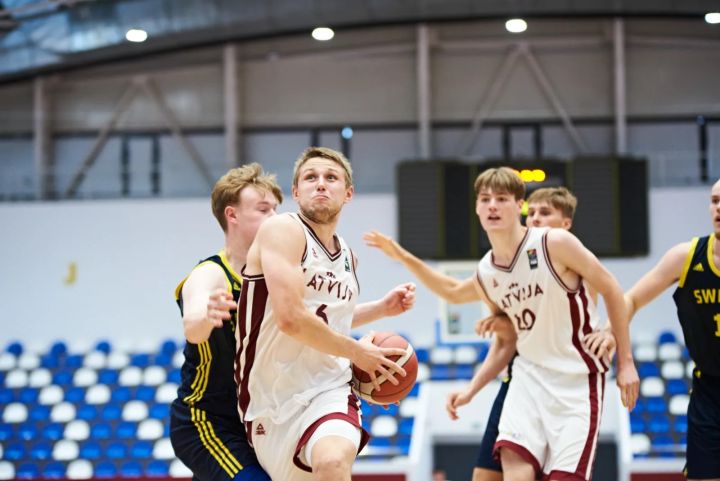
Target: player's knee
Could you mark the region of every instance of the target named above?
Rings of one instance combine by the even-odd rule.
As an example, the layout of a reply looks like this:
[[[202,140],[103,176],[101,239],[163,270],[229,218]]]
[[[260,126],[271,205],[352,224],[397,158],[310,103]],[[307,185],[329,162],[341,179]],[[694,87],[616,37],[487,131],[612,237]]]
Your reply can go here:
[[[312,467],[313,471],[316,475],[316,479],[326,479],[330,480],[341,479],[344,472],[350,474],[355,454],[354,450],[346,449],[342,442],[332,445],[325,443],[323,447],[319,442],[312,451]]]

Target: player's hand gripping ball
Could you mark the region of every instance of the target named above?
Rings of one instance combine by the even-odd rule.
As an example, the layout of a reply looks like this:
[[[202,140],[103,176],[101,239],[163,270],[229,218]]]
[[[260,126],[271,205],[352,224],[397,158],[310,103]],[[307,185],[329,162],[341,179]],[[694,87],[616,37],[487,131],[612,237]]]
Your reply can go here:
[[[379,332],[374,335],[373,342],[376,346],[386,348],[397,348],[404,349],[405,353],[401,356],[390,356],[388,357],[406,370],[406,377],[396,373],[395,377],[399,384],[394,385],[383,375],[376,371],[377,379],[381,389],[379,391],[375,390],[368,373],[355,366],[352,369],[352,383],[353,389],[358,396],[370,403],[384,405],[396,403],[406,397],[413,387],[417,378],[418,366],[417,356],[411,344],[404,338],[397,334],[389,332]]]

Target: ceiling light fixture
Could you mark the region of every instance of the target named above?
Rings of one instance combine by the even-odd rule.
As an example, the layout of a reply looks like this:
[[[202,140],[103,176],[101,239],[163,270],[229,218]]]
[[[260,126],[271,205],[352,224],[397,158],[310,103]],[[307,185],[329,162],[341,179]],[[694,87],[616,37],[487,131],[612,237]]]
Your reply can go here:
[[[334,32],[331,28],[325,27],[316,27],[312,32],[312,36],[315,40],[322,41],[326,41],[331,40],[334,36]]]
[[[709,24],[720,24],[720,12],[710,12],[705,14],[705,21]]]
[[[141,29],[131,29],[127,31],[125,36],[128,41],[138,43],[144,42],[148,36],[147,32]]]
[[[527,30],[527,25],[526,21],[520,18],[514,18],[506,21],[505,25],[506,31],[513,33],[521,33]]]

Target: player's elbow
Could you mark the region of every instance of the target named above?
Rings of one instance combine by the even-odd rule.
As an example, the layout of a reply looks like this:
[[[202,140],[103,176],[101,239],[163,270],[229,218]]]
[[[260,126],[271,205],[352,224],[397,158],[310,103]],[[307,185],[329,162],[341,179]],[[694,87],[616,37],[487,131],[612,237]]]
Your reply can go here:
[[[199,329],[198,323],[191,320],[192,319],[183,318],[183,324],[184,336],[189,343],[194,344],[200,344],[208,339],[208,334]]]
[[[295,335],[299,330],[299,324],[296,319],[296,317],[288,313],[279,313],[276,317],[276,321],[278,329],[284,334],[291,336]]]

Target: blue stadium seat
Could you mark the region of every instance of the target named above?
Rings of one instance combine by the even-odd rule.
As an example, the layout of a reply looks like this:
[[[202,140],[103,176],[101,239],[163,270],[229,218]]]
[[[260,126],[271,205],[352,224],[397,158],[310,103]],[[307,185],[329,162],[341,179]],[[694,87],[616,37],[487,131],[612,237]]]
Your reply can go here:
[[[123,403],[130,400],[132,396],[129,388],[124,386],[113,389],[111,396],[111,400],[117,402]]]
[[[474,365],[468,365],[462,364],[464,365],[458,365],[455,367],[456,371],[456,379],[472,379],[474,372]]]
[[[48,369],[53,370],[58,368],[60,364],[58,357],[47,354],[42,356],[41,357],[40,362],[40,366]]]
[[[101,384],[112,385],[116,385],[118,381],[119,375],[118,371],[114,369],[102,369],[98,371],[98,383]]]
[[[123,463],[120,469],[120,478],[137,478],[142,476],[143,472],[142,466],[139,462],[133,461]]]
[[[664,398],[658,397],[651,397],[646,399],[647,403],[647,411],[654,414],[657,413],[668,413],[668,407],[667,403]]]
[[[169,477],[169,463],[165,461],[159,460],[154,460],[148,464],[146,473],[148,477]]]
[[[26,405],[33,404],[37,402],[39,395],[39,389],[30,387],[24,387],[19,390],[18,401]]]
[[[382,409],[381,413],[385,415],[392,416],[398,416],[399,412],[399,406],[394,404],[387,405],[387,409],[383,408]]]
[[[688,386],[685,380],[681,379],[672,379],[667,382],[667,391],[669,395],[683,394],[687,394],[689,391]]]
[[[57,441],[63,438],[64,434],[64,425],[60,423],[54,423],[50,422],[42,430],[42,438],[53,441]]]
[[[55,357],[59,357],[63,356],[67,354],[67,346],[64,342],[60,341],[53,343],[50,349],[49,354]]]
[[[635,408],[632,413],[639,415],[645,413],[647,410],[647,404],[644,398],[640,397],[637,400]]]
[[[408,397],[417,397],[419,393],[420,388],[420,384],[421,383],[417,382],[410,391],[407,396]]]
[[[48,420],[50,417],[50,407],[38,405],[31,408],[29,414],[29,419],[39,422]]]
[[[18,442],[13,442],[4,447],[3,459],[10,461],[20,461],[26,457],[26,453],[25,448],[23,444]]]
[[[17,357],[19,357],[24,351],[23,345],[18,341],[12,341],[14,342],[10,342],[6,348],[6,352],[7,352]]]
[[[180,384],[181,382],[181,371],[178,367],[169,371],[167,377],[167,382],[175,383],[176,384]]]
[[[91,426],[90,439],[95,440],[105,440],[110,438],[112,430],[109,424],[104,422],[99,422]]]
[[[128,450],[126,444],[122,442],[112,442],[107,445],[106,452],[106,456],[111,459],[123,459],[127,458]]]
[[[168,419],[170,415],[170,405],[163,403],[159,403],[151,406],[149,410],[149,418],[162,420],[164,419]]]
[[[673,331],[664,331],[662,332],[661,332],[658,338],[658,344],[671,343],[676,343],[677,339]]]
[[[35,444],[31,447],[30,451],[30,455],[31,459],[40,461],[47,460],[51,458],[52,450],[52,444],[43,441]]]
[[[21,479],[38,479],[40,476],[40,471],[38,465],[34,463],[23,463],[18,466],[16,472],[16,478]]]
[[[34,422],[25,422],[18,426],[17,433],[17,437],[22,440],[29,441],[36,439],[38,436],[38,430]]]
[[[64,464],[60,462],[54,461],[45,465],[42,470],[42,479],[67,479],[66,470]]]
[[[383,448],[388,448],[390,447],[392,442],[390,438],[384,437],[373,436],[370,440],[369,445],[374,447]]]
[[[10,439],[14,436],[13,428],[10,424],[0,423],[0,442],[2,442],[6,441]]]
[[[115,464],[109,461],[104,461],[99,463],[95,466],[95,470],[94,477],[99,478],[116,478],[118,474],[118,470]]]
[[[631,414],[630,422],[631,432],[633,434],[640,433],[644,433],[646,430],[646,423],[642,416],[635,416]]]
[[[122,414],[122,410],[121,406],[117,403],[111,403],[106,405],[102,408],[100,418],[104,421],[116,421],[120,419]]]
[[[84,388],[80,387],[71,387],[65,390],[64,400],[77,405],[83,402],[85,398],[86,393]]]
[[[667,415],[654,415],[649,421],[648,425],[648,429],[650,433],[667,433],[670,429],[670,421]]]
[[[156,388],[151,386],[140,385],[137,389],[135,393],[134,399],[141,400],[139,401],[149,402],[154,400],[156,392]]]
[[[93,405],[81,405],[76,412],[76,418],[82,420],[93,422],[98,418],[98,408]]]
[[[172,364],[173,354],[161,353],[154,357],[153,365],[169,368]]]
[[[399,436],[397,440],[396,444],[399,449],[401,454],[405,455],[409,454],[410,447],[411,441],[411,437],[409,436]]]
[[[168,355],[173,356],[178,348],[178,344],[172,339],[167,339],[161,343],[161,347],[160,345],[159,353]]]
[[[115,435],[118,439],[134,439],[136,435],[137,429],[136,423],[123,421],[118,424],[116,428]]]
[[[432,365],[430,371],[430,379],[434,381],[441,380],[450,380],[455,378],[455,371],[452,367],[445,365]]]
[[[413,430],[414,418],[404,418],[400,420],[398,428],[398,433],[404,435],[411,435]]]
[[[685,434],[688,432],[688,421],[686,415],[679,415],[681,416],[676,416],[673,422],[673,429],[676,433],[680,433]]]
[[[97,351],[102,352],[106,354],[108,354],[112,351],[111,344],[106,340],[101,340],[96,344],[95,349]]]
[[[489,347],[487,343],[482,343],[477,346],[478,354],[477,361],[479,362],[483,362],[487,356],[487,355],[489,351]]]
[[[79,458],[93,461],[99,459],[102,453],[102,448],[100,444],[96,441],[87,441],[82,443],[79,450]]]
[[[74,354],[66,357],[65,360],[64,365],[69,368],[76,369],[82,367],[84,358],[84,356],[80,354]]]
[[[416,351],[416,355],[419,363],[429,363],[430,356],[429,351],[427,348],[417,348]]]
[[[132,354],[130,361],[130,365],[142,368],[148,367],[150,364],[150,358],[149,354],[143,353],[141,354]]]
[[[671,436],[667,435],[658,435],[660,436],[651,437],[651,450],[660,453],[672,453],[675,449],[675,442]]]
[[[132,446],[130,450],[130,458],[135,459],[148,459],[152,457],[153,445],[150,441],[136,441]]]
[[[641,379],[648,377],[654,376],[658,377],[661,375],[659,367],[655,363],[649,362],[640,362],[638,365],[638,373]]]
[[[686,362],[690,360],[690,357],[688,348],[685,345],[682,350],[682,359]]]
[[[54,373],[53,378],[53,383],[62,387],[66,386],[71,384],[73,380],[73,372],[67,369],[63,369],[58,371]]]
[[[4,406],[12,402],[14,397],[13,392],[12,390],[8,389],[9,388],[0,387],[0,406]]]

